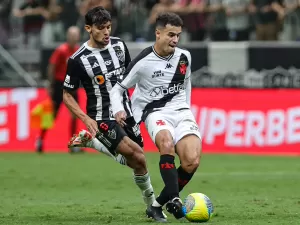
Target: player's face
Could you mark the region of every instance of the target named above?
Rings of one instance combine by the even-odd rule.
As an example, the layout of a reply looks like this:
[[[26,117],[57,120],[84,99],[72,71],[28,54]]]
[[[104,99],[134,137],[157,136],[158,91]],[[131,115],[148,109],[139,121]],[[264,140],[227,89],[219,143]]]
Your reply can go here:
[[[182,31],[182,29],[181,27],[173,26],[169,24],[167,24],[166,27],[157,30],[156,33],[157,41],[162,51],[166,53],[166,54],[170,54],[174,52],[175,48],[177,45],[179,41],[179,37]]]
[[[103,47],[109,44],[111,29],[111,21],[108,21],[107,23],[99,25],[94,24],[91,26],[86,25],[85,28],[90,34],[90,40],[91,40],[100,47]]]

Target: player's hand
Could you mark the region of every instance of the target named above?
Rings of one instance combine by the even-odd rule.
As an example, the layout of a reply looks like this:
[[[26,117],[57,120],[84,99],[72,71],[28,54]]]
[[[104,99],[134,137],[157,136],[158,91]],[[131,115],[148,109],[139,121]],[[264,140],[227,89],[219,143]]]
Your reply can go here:
[[[97,133],[98,133],[99,129],[98,131],[98,126],[97,122],[89,117],[87,117],[87,118],[83,120],[83,122],[86,126],[89,131],[92,135],[94,138]]]
[[[115,117],[116,121],[123,127],[127,124],[125,122],[127,115],[125,111],[120,111],[116,113],[114,117]]]

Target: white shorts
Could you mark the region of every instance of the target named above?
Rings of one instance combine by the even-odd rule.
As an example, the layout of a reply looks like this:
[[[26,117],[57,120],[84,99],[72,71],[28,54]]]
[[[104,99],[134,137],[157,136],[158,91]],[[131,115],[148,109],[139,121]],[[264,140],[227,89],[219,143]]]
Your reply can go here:
[[[198,125],[195,120],[193,113],[188,109],[178,111],[172,110],[162,110],[154,112],[149,115],[148,116],[145,121],[146,128],[153,142],[155,143],[155,138],[157,133],[162,130],[166,129],[166,130],[170,131],[174,141],[174,145],[186,135],[193,134],[197,136],[201,139],[201,136],[199,130]]]

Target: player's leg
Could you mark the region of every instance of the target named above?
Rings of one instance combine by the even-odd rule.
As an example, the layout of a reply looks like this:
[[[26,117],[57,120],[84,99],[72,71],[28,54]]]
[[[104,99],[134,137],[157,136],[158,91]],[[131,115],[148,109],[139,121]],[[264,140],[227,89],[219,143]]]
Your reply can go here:
[[[127,165],[133,169],[136,184],[141,190],[144,195],[148,193],[149,201],[144,201],[147,205],[153,203],[149,200],[151,200],[154,193],[146,165],[146,161],[143,150],[140,145],[136,143],[128,137],[128,135],[123,128],[122,128],[114,121],[105,121],[99,123],[99,132],[98,139],[105,145],[106,145],[113,155],[117,153],[122,154],[126,159]],[[165,222],[166,220],[163,215],[155,220],[162,222]],[[127,126],[131,129],[132,125],[130,121],[126,119]],[[140,135],[140,141],[142,138]],[[142,197],[147,197],[146,195]]]
[[[127,163],[125,157],[120,154],[119,154],[115,156],[108,150],[106,146],[105,146],[96,138],[92,137],[92,136],[89,131],[85,130],[81,130],[78,134],[74,135],[70,140],[68,144],[68,148],[80,147],[83,148],[87,147],[88,148],[92,148],[110,157],[122,165],[127,165]]]
[[[200,160],[201,148],[201,137],[199,131],[198,126],[191,111],[190,110],[186,110],[179,113],[182,115],[182,119],[175,130],[176,142],[176,151],[180,159],[181,164],[179,168],[177,169],[178,173],[178,177],[179,191],[181,191],[184,187],[192,178],[199,165]]]
[[[149,172],[144,175],[140,175],[133,173],[133,177],[136,184],[140,189],[142,192],[143,197],[144,201],[147,206],[151,206],[155,199],[154,191],[153,190],[153,186],[152,188]],[[126,125],[124,129],[129,138],[136,143],[143,149],[144,145],[143,144],[143,139],[141,134],[140,127],[135,121],[133,117],[131,117],[126,120]]]
[[[162,210],[162,206],[171,199],[172,204],[172,208],[171,212],[175,215],[181,212],[181,201],[179,197],[178,180],[178,176],[175,164],[175,150],[173,137],[174,135],[174,130],[172,122],[171,123],[172,119],[169,119],[169,114],[165,113],[163,114],[159,112],[154,112],[148,116],[145,122],[148,131],[153,141],[159,149],[160,155],[159,167],[161,175],[165,185],[165,187],[156,200],[153,204],[151,210],[155,212],[158,210]]]

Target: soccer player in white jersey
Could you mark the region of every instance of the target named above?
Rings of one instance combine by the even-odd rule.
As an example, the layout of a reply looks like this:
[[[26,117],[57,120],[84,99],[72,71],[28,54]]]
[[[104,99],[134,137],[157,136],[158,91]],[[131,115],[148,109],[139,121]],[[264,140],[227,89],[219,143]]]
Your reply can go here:
[[[112,104],[113,113],[118,123],[122,126],[126,125],[126,113],[123,107],[121,97],[124,91],[129,88],[135,86],[135,89],[132,95],[132,108],[135,120],[139,123],[143,121],[151,138],[158,148],[160,153],[159,169],[165,186],[156,200],[146,211],[147,215],[157,221],[164,222],[167,220],[163,217],[162,206],[166,204],[166,209],[177,218],[181,218],[185,215],[182,209],[182,203],[179,197],[179,193],[183,188],[191,179],[199,165],[201,149],[201,139],[197,124],[193,115],[190,109],[191,93],[191,56],[189,51],[176,47],[178,43],[183,23],[180,17],[173,13],[162,13],[157,17],[156,24],[156,41],[154,45],[143,50],[129,65],[124,75],[123,81],[114,86],[110,93]],[[175,153],[179,156],[180,162],[180,166],[176,169],[174,160],[175,158]]]
[[[80,49],[75,54],[69,58],[67,68],[67,73],[65,77],[63,89],[63,99],[65,104],[70,111],[86,125],[90,132],[86,131],[82,131],[79,135],[74,137],[69,144],[69,148],[79,145],[93,147],[99,151],[103,152],[113,158],[119,154],[123,155],[126,159],[127,165],[133,169],[135,182],[142,192],[143,197],[147,207],[153,203],[155,199],[154,194],[146,164],[146,160],[142,150],[143,142],[138,124],[136,124],[132,115],[128,93],[122,95],[128,116],[126,120],[127,126],[123,128],[117,123],[112,115],[109,92],[123,73],[131,60],[128,50],[125,44],[121,39],[114,37],[110,37],[111,27],[111,15],[102,7],[97,7],[88,11],[85,17],[86,24],[85,29],[90,35],[90,39],[82,45]],[[83,112],[71,94],[79,88],[81,82],[85,90],[87,98],[87,114]]]

